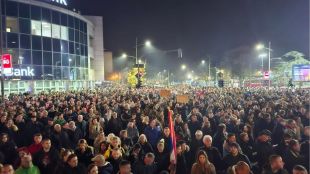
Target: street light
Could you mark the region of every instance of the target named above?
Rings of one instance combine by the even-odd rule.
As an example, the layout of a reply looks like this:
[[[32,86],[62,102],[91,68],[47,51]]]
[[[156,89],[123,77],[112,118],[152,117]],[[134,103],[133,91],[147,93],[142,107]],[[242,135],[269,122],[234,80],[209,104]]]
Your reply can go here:
[[[202,60],[201,63],[203,66],[205,64],[205,60]]]
[[[122,58],[127,58],[128,57],[126,53],[123,53],[122,56]]]
[[[150,47],[151,45],[151,41],[147,40],[145,43],[145,46]]]
[[[256,45],[256,50],[258,50],[258,51],[263,49],[268,50],[268,72],[269,76],[268,83],[268,90],[270,87],[270,81],[271,83],[270,79],[271,65],[270,66],[271,62],[271,50],[272,52],[271,46],[271,42],[269,42],[268,45],[268,47],[266,47],[262,44],[261,43]]]
[[[181,64],[181,69],[184,70],[188,67],[184,64],[182,66]]]
[[[262,59],[262,65],[261,63],[262,71],[263,73],[264,69],[264,58],[268,57],[267,56],[267,54],[266,53],[262,53],[261,55],[260,53],[258,57]]]

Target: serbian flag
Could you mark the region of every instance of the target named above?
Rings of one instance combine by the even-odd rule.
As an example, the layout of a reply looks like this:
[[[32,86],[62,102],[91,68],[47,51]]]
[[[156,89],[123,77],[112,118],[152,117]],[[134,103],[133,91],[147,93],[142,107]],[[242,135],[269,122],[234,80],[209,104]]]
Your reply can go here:
[[[170,129],[170,135],[172,142],[172,151],[170,155],[170,161],[172,164],[176,164],[177,157],[176,146],[176,139],[174,127],[172,116],[172,111],[170,110],[168,110],[169,127]]]

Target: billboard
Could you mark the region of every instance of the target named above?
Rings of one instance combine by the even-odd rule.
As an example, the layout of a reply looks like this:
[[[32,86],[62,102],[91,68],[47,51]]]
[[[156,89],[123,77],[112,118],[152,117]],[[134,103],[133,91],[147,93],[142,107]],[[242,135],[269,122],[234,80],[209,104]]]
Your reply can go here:
[[[2,64],[2,68],[3,72],[1,73],[8,75],[8,74],[12,74],[12,55],[10,54],[4,54],[1,56]]]
[[[293,81],[310,81],[310,64],[306,65],[307,64],[299,64],[297,65],[293,65],[292,70],[292,75]]]

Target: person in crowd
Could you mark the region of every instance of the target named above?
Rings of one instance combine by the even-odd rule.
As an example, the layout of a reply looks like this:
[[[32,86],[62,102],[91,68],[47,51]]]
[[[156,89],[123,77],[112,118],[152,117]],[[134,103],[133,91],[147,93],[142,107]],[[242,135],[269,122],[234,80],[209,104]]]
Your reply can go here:
[[[33,138],[34,142],[34,143],[29,146],[28,149],[29,153],[32,155],[33,155],[42,149],[42,143],[41,145],[42,139],[42,134],[40,133],[36,133],[38,134],[35,134]]]
[[[218,125],[218,129],[214,136],[214,147],[215,147],[219,150],[222,155],[223,153],[223,145],[226,139],[227,135],[226,129],[226,125],[222,123]]]
[[[160,138],[161,134],[161,130],[160,130],[159,126],[156,125],[157,120],[156,119],[150,120],[149,125],[145,128],[144,133],[148,141],[154,150],[156,147],[157,143]]]
[[[175,173],[182,174],[186,174],[188,170],[187,166],[188,166],[185,155],[184,154],[182,148],[182,144],[178,142],[176,145],[176,158]]]
[[[201,129],[202,124],[201,123],[198,119],[196,114],[192,113],[194,114],[191,114],[190,119],[188,123],[188,127],[190,131],[191,135],[191,137],[195,137],[195,133],[196,131]]]
[[[4,164],[0,170],[1,174],[16,174],[12,165],[8,164],[5,164],[5,166]]]
[[[111,156],[107,159],[108,163],[109,161],[113,167],[113,171],[112,174],[116,174],[119,170],[119,165],[122,160],[123,160],[121,149],[116,147],[117,148],[112,149]]]
[[[236,140],[236,135],[233,133],[228,133],[227,138],[224,142],[223,145],[223,156],[227,156],[225,155],[229,154],[230,150],[230,144],[235,143],[236,143],[237,139]]]
[[[119,165],[119,172],[116,174],[132,174],[131,171],[131,165],[130,161],[124,160],[122,160]]]
[[[25,143],[26,146],[28,146],[32,143],[32,139],[34,135],[34,134],[43,132],[44,125],[40,122],[37,121],[36,113],[37,112],[33,111],[30,116],[30,121],[27,122],[25,128],[25,137],[24,137],[26,142]]]
[[[201,128],[201,132],[202,131],[204,135],[209,135],[213,136],[214,134],[213,129],[208,117],[204,116],[203,119],[203,123]]]
[[[82,133],[82,138],[84,138],[85,140],[88,131],[87,130],[87,123],[84,119],[83,115],[78,115],[77,119],[75,123],[76,123],[76,127],[80,129]]]
[[[148,140],[144,134],[142,134],[139,136],[138,143],[141,147],[141,151],[140,153],[144,156],[145,154],[150,152],[153,153],[154,151],[151,145],[148,141]]]
[[[89,135],[88,133],[88,140],[90,145],[93,145],[95,139],[99,133],[103,130],[99,122],[98,123],[98,119],[94,117],[95,118],[91,118],[90,121],[88,131]]]
[[[133,120],[131,120],[130,122],[129,120],[126,130],[127,130],[128,138],[132,139],[133,142],[136,142],[137,141],[139,136],[139,132]]]
[[[284,168],[284,164],[281,156],[277,155],[271,155],[269,158],[269,165],[268,165],[263,169],[262,174],[289,174],[289,172]]]
[[[270,137],[271,133],[269,130],[264,130],[258,135],[256,145],[255,143],[255,148],[257,152],[257,156],[256,156],[259,168],[263,168],[268,161],[269,156],[273,154],[275,154],[274,151],[273,146],[272,146]]]
[[[221,155],[219,151],[216,147],[212,146],[212,137],[209,135],[205,135],[203,138],[204,147],[200,147],[200,150],[202,150],[206,152],[208,157],[208,159],[215,167],[217,171],[219,171],[223,169],[222,159]]]
[[[134,171],[135,174],[156,174],[158,170],[157,171],[157,166],[154,161],[155,161],[155,155],[152,153],[147,153],[144,158],[143,161],[139,162],[140,163],[135,164]]]
[[[0,138],[0,152],[3,154],[4,158],[3,162],[6,164],[13,164],[14,161],[17,157],[17,148],[14,142],[14,141],[11,140],[7,133],[1,133]]]
[[[135,144],[132,148],[129,153],[129,155],[127,159],[130,161],[132,166],[140,160],[143,159],[143,154],[145,153],[141,153],[141,148],[140,144]]]
[[[157,145],[157,148],[155,152],[155,161],[157,164],[158,168],[158,172],[165,171],[163,170],[168,170],[169,165],[170,161],[169,162],[170,153],[167,153],[164,151],[165,147],[165,140],[163,139],[161,139]]]
[[[252,174],[252,172],[249,166],[246,162],[242,161],[239,161],[237,164],[232,166],[233,167],[228,168],[227,173],[228,174]]]
[[[112,133],[118,136],[120,132],[122,129],[121,120],[118,116],[119,115],[115,112],[113,112],[111,116],[111,119],[108,121],[107,126],[107,134]]]
[[[224,155],[223,162],[224,162],[226,167],[224,168],[228,168],[236,164],[240,161],[244,161],[245,162],[250,166],[251,166],[250,162],[247,156],[241,153],[239,150],[240,149],[238,144],[236,143],[233,143],[229,144],[229,150],[230,148],[229,152],[231,152],[225,156]]]
[[[74,150],[76,151],[74,152],[78,158],[80,162],[86,166],[89,166],[87,165],[91,164],[91,159],[92,159],[94,155],[93,154],[93,149],[92,147],[88,145],[87,141],[84,139],[80,139],[78,143],[78,148]]]
[[[120,137],[119,141],[120,139],[121,146],[124,150],[124,151],[126,155],[129,151],[131,146],[132,147],[133,146],[133,142],[131,138],[128,137],[128,133],[127,130],[121,130],[120,133]]]
[[[201,130],[197,130],[195,134],[195,138],[193,138],[190,144],[190,151],[191,157],[189,161],[188,162],[190,166],[194,163],[195,159],[195,155],[193,155],[197,153],[199,148],[203,146],[203,142],[202,140],[203,136],[203,132]]]
[[[310,154],[309,152],[310,148],[309,149],[310,145],[310,140],[306,140],[308,141],[303,141],[305,142],[301,143],[300,152],[302,154]],[[307,163],[309,160],[310,155],[306,155],[304,156],[305,158],[306,163],[304,167],[306,167],[306,168],[309,172],[310,168],[309,163]]]
[[[98,168],[95,164],[90,164],[87,169],[87,174],[98,174],[99,173]]]
[[[289,143],[289,148],[284,154],[283,159],[285,164],[284,166],[288,171],[292,171],[294,166],[297,165],[303,165],[303,167],[306,163],[304,156],[301,154],[300,153],[300,142],[299,144],[298,140],[292,139]],[[310,154],[306,154],[304,155],[308,155]]]
[[[100,147],[101,143],[106,141],[105,133],[103,132],[104,131],[100,132],[97,136],[94,141],[93,148],[94,146],[94,153],[97,154],[99,153],[100,149]]]
[[[164,148],[165,146],[164,151],[166,153],[170,153],[172,149],[172,141],[170,133],[170,129],[169,127],[165,127],[163,131],[163,134],[161,140],[165,141],[164,142]],[[158,147],[158,144],[157,145]]]
[[[60,159],[61,160],[57,161],[57,164],[55,168],[54,174],[58,174],[62,172],[63,171],[69,155],[70,155],[74,152],[72,150],[68,149],[66,149],[62,148],[60,152]]]
[[[76,126],[74,121],[70,121],[68,124],[68,128],[66,129],[65,129],[69,139],[69,143],[70,149],[74,149],[79,140],[83,138],[83,134],[80,128]]]
[[[113,167],[110,163],[106,161],[104,156],[100,154],[98,155],[97,155],[93,158],[92,159],[92,160],[94,163],[98,168],[98,174],[112,174],[113,172]]]
[[[293,169],[292,174],[308,174],[308,172],[306,168],[300,165],[297,165],[293,167]]]
[[[76,154],[70,154],[68,157],[67,161],[62,173],[65,174],[84,174],[86,173],[86,169],[84,165],[79,163],[79,162],[78,158]]]
[[[247,156],[251,162],[254,162],[255,161],[255,157],[256,153],[253,147],[250,142],[250,139],[247,133],[244,132],[240,134],[240,139],[239,144],[241,151],[242,149],[243,154]]]
[[[279,144],[276,144],[274,147],[274,152],[279,155],[281,156],[285,155],[283,154],[289,150],[289,143],[292,139],[292,136],[290,134],[286,133],[284,133],[282,138]]]
[[[53,172],[56,166],[59,159],[59,156],[57,150],[52,147],[51,140],[49,139],[43,139],[42,142],[42,150],[38,151],[34,156],[33,160],[35,165],[40,169],[40,173],[49,174],[53,174]]]
[[[64,131],[60,124],[55,124],[54,127],[54,129],[51,136],[51,140],[54,146],[58,151],[62,148],[70,148],[70,144],[68,135],[66,131]]]
[[[32,159],[31,155],[26,155],[22,157],[21,162],[21,166],[16,170],[15,174],[40,174],[40,171],[38,167],[34,165],[33,166]]]
[[[201,150],[197,153],[196,161],[192,166],[191,170],[191,174],[216,174],[216,170],[214,165],[213,164],[209,162],[208,157],[205,151]]]

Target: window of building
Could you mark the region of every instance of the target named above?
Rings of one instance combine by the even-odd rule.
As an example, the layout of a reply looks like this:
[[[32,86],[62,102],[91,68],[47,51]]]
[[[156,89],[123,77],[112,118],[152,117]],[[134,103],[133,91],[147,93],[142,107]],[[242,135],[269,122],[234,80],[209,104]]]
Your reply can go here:
[[[74,41],[74,29],[69,28],[69,39],[70,41]]]
[[[34,77],[31,77],[35,80],[42,80],[43,78],[42,74],[43,76],[43,66],[32,66],[32,67],[34,70]],[[43,82],[41,85],[43,86]],[[37,82],[36,84],[38,84]]]
[[[74,46],[75,46],[74,42],[69,42],[69,53],[71,54],[75,54],[75,50]]]
[[[31,52],[30,50],[26,50],[20,49],[19,52],[19,64],[24,64],[28,65],[26,64],[31,64]]]
[[[47,51],[51,51],[52,49],[52,40],[53,39],[44,37],[42,38],[43,42],[43,50]]]
[[[50,23],[43,21],[42,22],[42,36],[49,37],[53,36],[52,35],[52,27],[51,23]]]
[[[80,44],[76,43],[75,44],[75,53],[78,55],[80,55]]]
[[[44,51],[43,54],[43,65],[53,65],[52,53],[50,52],[48,52]]]
[[[18,17],[18,4],[16,2],[12,1],[6,1],[6,15],[9,16]]]
[[[39,36],[32,36],[32,49],[35,50],[41,50],[42,48],[42,44],[41,37]]]
[[[76,67],[80,67],[80,56],[76,56]]]
[[[75,24],[74,28],[77,30],[81,29],[80,28],[80,20],[78,18],[74,18],[74,26]]]
[[[20,48],[29,49],[31,48],[30,35],[20,34]]]
[[[31,19],[35,20],[39,20],[40,22],[41,18],[41,8],[37,6],[31,6]]]
[[[59,25],[60,23],[60,13],[56,11],[52,11],[52,23],[57,24]]]
[[[60,30],[60,25],[52,24],[52,37],[58,39],[62,38],[61,37]]]
[[[78,43],[80,42],[80,37],[79,39],[80,34],[79,36],[79,31],[77,30],[75,30],[75,42],[79,42]]]
[[[61,54],[59,53],[53,53],[53,66],[61,66]]]
[[[60,52],[61,51],[60,40],[58,39],[53,39],[53,51],[58,52]]]
[[[7,47],[10,48],[18,48],[19,46],[18,34],[14,33],[7,33]]]
[[[34,35],[41,36],[41,28],[42,30],[41,22],[40,21],[32,20],[31,21],[31,34]]]
[[[69,66],[71,67],[75,67],[76,66],[76,62],[75,55],[69,55]]]
[[[67,80],[71,79],[69,78],[70,76],[70,72],[69,67],[62,67],[62,79]]]
[[[67,41],[61,40],[61,52],[64,53],[68,53],[69,49],[69,46]]]
[[[53,70],[52,66],[43,66],[43,72],[42,76],[44,77],[41,77],[45,80],[53,80],[54,75],[53,74]]]
[[[14,17],[6,17],[6,32],[11,32],[18,33],[19,31],[18,19]]]
[[[42,65],[42,51],[32,51],[32,57],[33,65]]]
[[[19,18],[19,29],[20,33],[30,34],[31,32],[30,33],[31,28],[30,21],[29,19],[25,19]]]
[[[68,15],[68,25],[70,28],[74,28],[74,20],[73,16]]]
[[[67,54],[62,54],[62,66],[69,66],[69,55]]]
[[[30,18],[30,6],[28,4],[20,3],[19,4],[19,17],[26,18]]]
[[[51,23],[51,11],[49,9],[43,8],[42,9],[42,21],[47,21],[45,22]]]
[[[68,16],[65,14],[61,13],[61,25],[66,26],[67,28],[68,24]]]
[[[61,26],[61,39],[64,40],[68,40],[68,28],[64,26]]]

